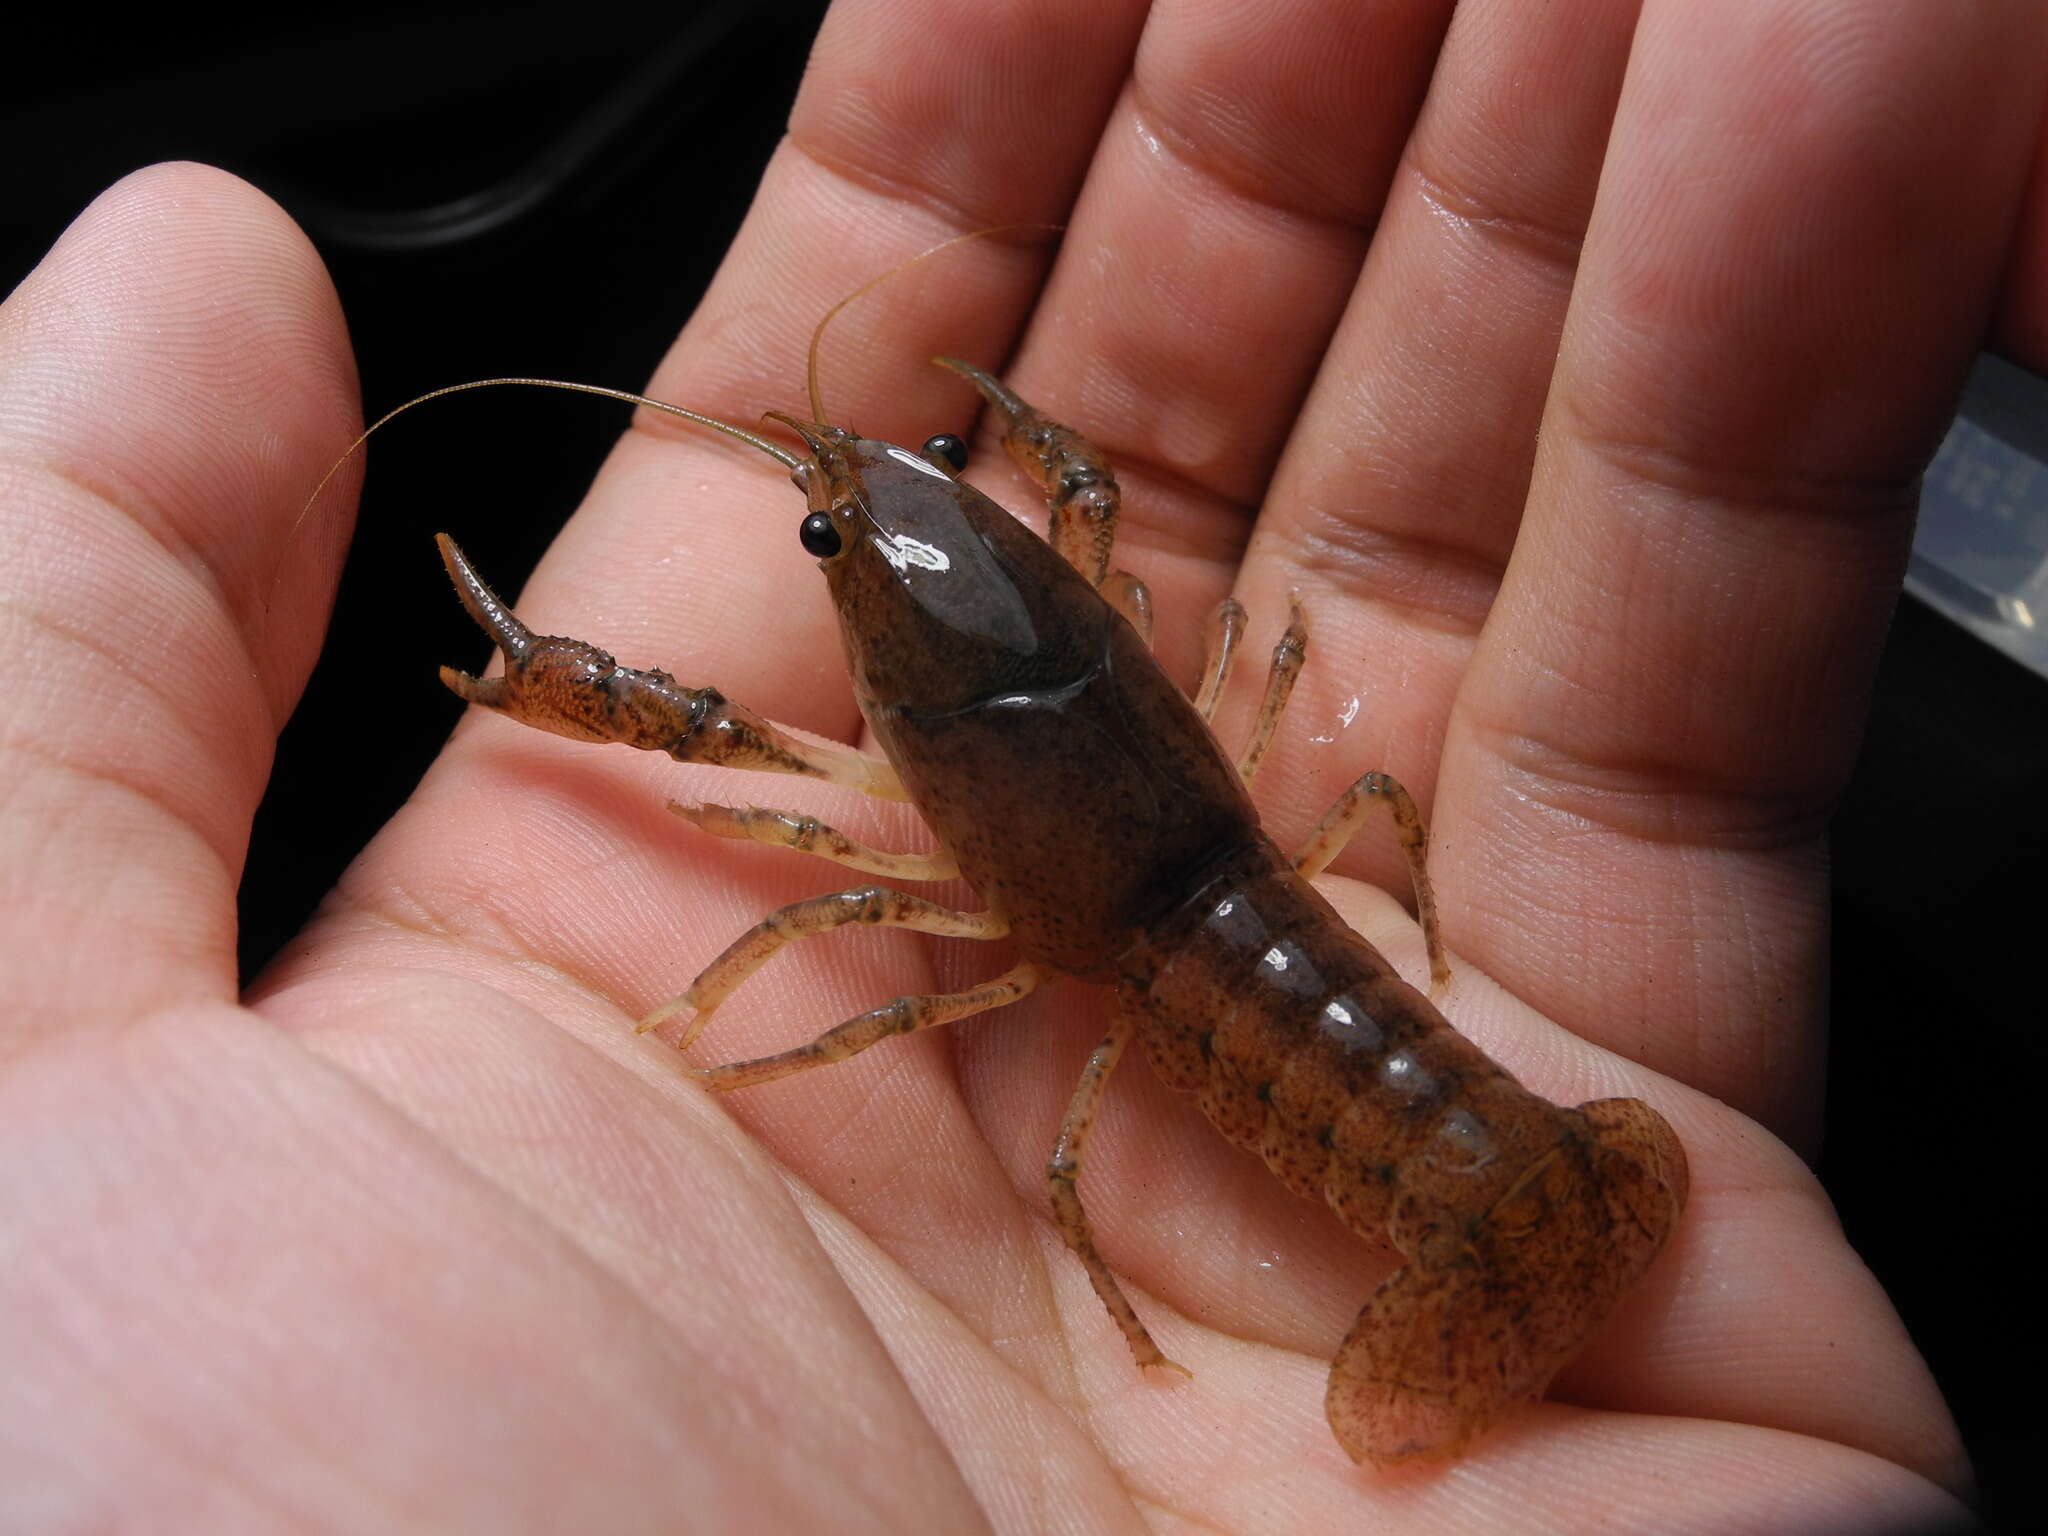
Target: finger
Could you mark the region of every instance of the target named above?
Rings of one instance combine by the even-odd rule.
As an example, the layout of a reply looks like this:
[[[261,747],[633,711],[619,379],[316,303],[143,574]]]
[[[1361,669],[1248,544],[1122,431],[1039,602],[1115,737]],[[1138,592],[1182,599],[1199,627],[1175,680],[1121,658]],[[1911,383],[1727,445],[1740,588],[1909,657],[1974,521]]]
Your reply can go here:
[[[1690,1081],[1801,1141],[1814,1129],[1825,940],[1822,822],[1846,771],[1910,531],[1915,485],[1988,314],[2039,109],[2043,42],[2037,7],[1974,10],[1965,22],[1868,3],[1761,9],[1656,5],[1645,11],[1547,413],[1528,516],[1451,725],[1435,826],[1447,937],[1519,994],[1604,1045]]]
[[[122,181],[83,214],[0,313],[0,624],[12,679],[0,698],[0,911],[20,950],[4,1027],[26,1033],[84,1017],[116,1024],[152,1007],[234,993],[234,897],[252,814],[267,775],[274,736],[298,695],[320,642],[346,529],[347,485],[301,524],[304,498],[354,430],[354,379],[337,302],[315,253],[281,211],[241,182],[201,166],[162,166]]]
[[[1310,658],[1260,793],[1271,824],[1297,837],[1360,772],[1390,771],[1429,805],[1447,710],[1515,539],[1542,406],[1632,36],[1638,0],[1581,0],[1542,6],[1485,0],[1459,7],[1375,237],[1373,252],[1271,487],[1238,593],[1254,610],[1281,611],[1290,589],[1301,589],[1311,625]],[[1361,838],[1338,867],[1400,890],[1406,884],[1391,837]]]
[[[1256,507],[1318,360],[1351,290],[1408,129],[1422,99],[1450,8],[1433,0],[1380,0],[1364,5],[1305,0],[1251,7],[1184,2],[1154,6],[1125,91],[1105,132],[1046,293],[1008,375],[1033,404],[1085,430],[1111,457],[1125,492],[1119,557],[1154,587],[1160,654],[1175,676],[1191,680],[1199,661],[1203,615],[1229,588]]]

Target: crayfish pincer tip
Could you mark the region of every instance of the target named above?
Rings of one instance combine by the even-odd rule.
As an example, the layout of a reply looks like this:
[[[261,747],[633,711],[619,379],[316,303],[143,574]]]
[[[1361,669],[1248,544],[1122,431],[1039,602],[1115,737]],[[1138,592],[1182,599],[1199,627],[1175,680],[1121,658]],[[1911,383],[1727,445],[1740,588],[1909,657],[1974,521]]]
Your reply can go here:
[[[695,1007],[689,993],[662,1005],[644,1017],[636,1027],[636,1033],[644,1035],[659,1031],[678,1015]],[[695,1013],[684,1027],[680,1036],[667,1042],[678,1052],[688,1050],[706,1025],[711,1010],[697,1007]]]
[[[636,1026],[636,1033],[644,1035],[655,1031],[682,1010],[684,1003],[678,998],[665,1003],[643,1017]]]
[[[494,709],[504,707],[505,680],[501,677],[482,679],[459,669],[445,665],[439,668],[438,675],[445,687],[466,702]]]

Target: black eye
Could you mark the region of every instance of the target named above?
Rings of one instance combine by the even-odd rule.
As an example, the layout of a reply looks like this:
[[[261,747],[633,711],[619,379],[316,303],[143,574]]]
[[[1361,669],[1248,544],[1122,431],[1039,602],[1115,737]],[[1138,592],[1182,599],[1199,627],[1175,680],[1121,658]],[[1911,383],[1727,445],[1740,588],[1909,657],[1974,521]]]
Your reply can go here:
[[[968,458],[967,444],[958,436],[948,433],[941,433],[929,438],[923,446],[922,454],[928,461],[948,467],[956,475],[965,470]]]
[[[811,512],[801,523],[799,535],[803,548],[817,559],[828,559],[834,557],[842,550],[842,538],[829,512]]]

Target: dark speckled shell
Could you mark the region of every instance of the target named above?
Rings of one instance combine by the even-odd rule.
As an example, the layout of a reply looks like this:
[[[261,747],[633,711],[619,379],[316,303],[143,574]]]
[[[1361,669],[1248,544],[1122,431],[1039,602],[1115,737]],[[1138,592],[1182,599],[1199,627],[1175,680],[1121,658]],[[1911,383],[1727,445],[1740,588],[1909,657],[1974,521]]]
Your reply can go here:
[[[1025,956],[1078,978],[1115,980],[1120,956],[1213,865],[1259,840],[1250,797],[1199,715],[1159,668],[1136,633],[1044,542],[970,487],[932,484],[928,473],[871,454],[863,472],[871,503],[891,509],[887,527],[859,525],[848,553],[828,568],[862,709],[920,811],[990,907],[1008,917]],[[891,558],[904,546],[946,551],[944,567]]]

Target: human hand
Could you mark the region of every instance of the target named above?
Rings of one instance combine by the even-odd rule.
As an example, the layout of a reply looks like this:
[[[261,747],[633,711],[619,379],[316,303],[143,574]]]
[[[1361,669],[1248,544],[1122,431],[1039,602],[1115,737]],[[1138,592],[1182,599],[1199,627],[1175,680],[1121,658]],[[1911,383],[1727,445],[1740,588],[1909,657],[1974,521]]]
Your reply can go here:
[[[1190,676],[1202,612],[1233,588],[1269,629],[1301,586],[1312,656],[1259,793],[1285,843],[1359,770],[1383,766],[1433,796],[1434,868],[1459,971],[1451,1018],[1532,1087],[1560,1101],[1639,1093],[1672,1119],[1692,1158],[1693,1202],[1673,1251],[1551,1395],[1449,1465],[1373,1475],[1350,1466],[1320,1423],[1324,1361],[1385,1264],[1131,1067],[1096,1132],[1084,1190],[1105,1248],[1191,1385],[1143,1380],[1044,1216],[1041,1164],[1100,1015],[1077,987],[799,1079],[712,1101],[629,1026],[765,909],[832,883],[814,864],[702,839],[661,811],[668,797],[805,805],[886,845],[914,843],[909,821],[788,780],[746,780],[570,745],[477,717],[249,1000],[234,998],[232,893],[269,746],[316,650],[338,535],[299,504],[346,438],[352,386],[337,312],[310,250],[247,188],[191,168],[146,173],[95,206],[0,320],[0,436],[11,445],[4,574],[17,666],[0,761],[0,899],[16,992],[1,1076],[0,1509],[29,1523],[633,1526],[1101,1526],[1164,1510],[1223,1526],[1806,1528],[1940,1512],[1966,1475],[1938,1394],[1796,1156],[1816,1122],[1825,915],[1819,828],[1847,763],[1925,456],[1993,298],[2040,100],[2032,16],[1900,19],[1890,7],[1650,8],[1624,89],[1631,7],[1465,5],[1439,62],[1440,7],[1285,6],[1151,17],[1132,84],[1139,7],[840,5],[746,231],[652,392],[735,420],[794,402],[809,327],[844,292],[960,227],[1064,220],[1061,256],[982,241],[904,275],[841,317],[825,350],[825,400],[838,420],[909,442],[965,419],[965,389],[921,362],[938,350],[986,362],[1111,450],[1128,493],[1120,558],[1152,585],[1169,670]],[[627,439],[520,602],[523,615],[832,738],[859,732],[787,483],[742,450],[652,427]],[[979,979],[988,954],[862,934],[779,956],[696,1047],[704,1062],[758,1055],[894,995]],[[1340,879],[1332,895],[1373,941],[1412,961],[1415,938],[1392,900]],[[1391,855],[1361,846],[1339,868],[1399,888]]]

